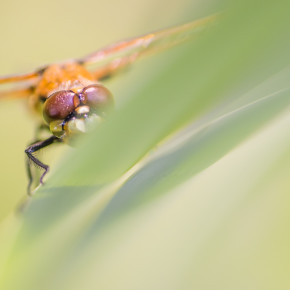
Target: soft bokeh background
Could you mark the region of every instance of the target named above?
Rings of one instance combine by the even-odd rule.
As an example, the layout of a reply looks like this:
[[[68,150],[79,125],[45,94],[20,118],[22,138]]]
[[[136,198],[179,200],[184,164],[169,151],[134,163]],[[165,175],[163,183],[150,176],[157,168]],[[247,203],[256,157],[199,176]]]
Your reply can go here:
[[[83,56],[97,49],[116,41],[184,23],[208,14],[215,9],[214,1],[195,1],[187,0],[166,2],[160,1],[134,1],[130,0],[120,1],[88,1],[53,1],[47,2],[39,1],[9,1],[1,4],[0,18],[1,36],[0,73],[1,75],[25,72],[48,63]],[[25,158],[24,151],[27,145],[33,138],[36,125],[34,117],[27,108],[26,102],[17,100],[1,100],[0,113],[2,127],[1,131],[0,174],[1,178],[0,187],[0,220],[4,217],[19,201],[26,193],[26,187],[27,181],[24,162]],[[141,62],[135,71],[129,71],[126,77],[120,75],[119,80],[113,81],[108,85],[117,97],[120,89],[134,90],[134,83],[132,77],[138,78],[138,73],[145,66],[145,62]],[[44,154],[44,159],[50,160],[50,164],[66,151],[66,149],[49,148]],[[155,62],[151,60],[151,71]],[[150,64],[146,65],[150,70]],[[155,66],[154,71],[159,70]],[[147,58],[146,63],[150,62]]]
[[[28,41],[24,32],[21,46],[30,45],[20,52],[32,56],[33,61],[22,55],[16,62],[20,70],[46,62],[82,55],[92,50],[76,44],[84,43],[95,48],[115,40],[188,21],[219,10],[224,5],[228,12],[219,25],[197,40],[141,62],[125,74],[107,83],[116,96],[118,108],[110,118],[81,140],[77,149],[45,150],[44,156],[52,165],[52,172],[46,183],[28,203],[21,214],[13,215],[13,206],[24,192],[25,182],[22,150],[33,133],[33,121],[27,117],[21,104],[3,101],[3,130],[8,130],[3,140],[7,150],[1,153],[10,167],[3,166],[3,218],[0,229],[0,288],[12,290],[137,289],[189,290],[194,289],[289,289],[289,206],[290,136],[289,132],[290,24],[287,1],[246,1],[157,2],[111,4],[99,3],[94,10],[89,5],[58,2],[47,7],[39,2],[21,9],[17,18],[7,16],[9,10],[15,17],[15,11],[9,8],[3,17],[17,24],[16,30],[28,20],[32,41]],[[96,31],[91,27],[101,27],[109,30],[100,38],[91,37]],[[10,45],[7,50],[5,58],[17,58]],[[32,13],[33,8],[39,9],[35,17],[27,17],[26,10]],[[14,67],[3,67],[4,73],[15,71]],[[20,123],[23,128],[19,134],[13,135]],[[6,120],[18,115],[11,125]],[[36,42],[44,46],[45,57]],[[59,26],[57,30],[51,29],[55,23]],[[7,35],[16,35],[11,29]]]

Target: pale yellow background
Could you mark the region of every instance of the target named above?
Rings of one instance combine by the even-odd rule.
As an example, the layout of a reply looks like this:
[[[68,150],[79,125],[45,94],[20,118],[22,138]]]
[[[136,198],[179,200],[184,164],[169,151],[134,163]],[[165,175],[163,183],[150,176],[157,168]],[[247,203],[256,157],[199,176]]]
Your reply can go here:
[[[212,1],[194,1],[190,0],[174,1],[132,0],[118,1],[94,1],[90,0],[76,1],[55,1],[7,1],[1,3],[0,16],[1,38],[0,69],[1,75],[26,71],[50,62],[82,56],[110,43],[126,38],[131,37],[187,22],[210,13],[209,6],[213,9]],[[17,100],[1,100],[0,105],[1,138],[0,153],[0,220],[4,217],[19,201],[25,194],[27,181],[24,163],[24,150],[27,144],[32,140],[36,124],[34,118],[30,116],[25,102]],[[42,155],[53,164],[52,159],[58,159],[60,154],[65,154],[66,148],[43,150]],[[112,82],[112,86],[114,93],[122,84],[122,79],[129,83],[128,76]],[[196,14],[189,14],[188,11],[195,11],[192,7],[197,7]],[[135,74],[131,69],[130,74]]]

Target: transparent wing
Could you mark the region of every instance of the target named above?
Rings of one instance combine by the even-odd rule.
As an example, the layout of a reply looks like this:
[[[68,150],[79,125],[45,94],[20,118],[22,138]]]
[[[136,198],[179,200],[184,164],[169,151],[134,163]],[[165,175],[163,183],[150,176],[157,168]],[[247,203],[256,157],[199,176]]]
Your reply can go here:
[[[0,98],[25,98],[29,97],[32,93],[33,91],[33,87],[29,87],[17,89],[13,89],[4,91],[0,91]]]
[[[193,38],[206,29],[215,24],[219,16],[220,15],[216,14],[181,26],[180,26],[160,31],[142,36],[119,42],[99,50],[81,59],[69,60],[59,63],[60,64],[64,64],[70,62],[76,62],[83,65],[88,65],[95,64],[97,68],[94,73],[96,80],[100,80],[113,75],[129,65],[136,60],[146,55],[158,52],[176,45]],[[0,98],[5,97],[24,98],[30,94],[38,79],[49,65],[48,65],[27,73],[4,76],[0,77],[0,84],[13,83],[27,81],[26,87],[19,89],[13,89],[0,92]]]
[[[9,97],[14,98],[25,98],[29,96],[33,91],[33,89],[39,77],[43,72],[46,68],[41,68],[28,73],[3,76],[0,77],[0,85],[4,84],[22,82],[28,82],[21,88],[12,88],[5,90],[1,90],[0,93],[0,98],[5,98]]]
[[[0,76],[0,84],[15,82],[30,80],[31,80],[35,79],[40,76],[45,69],[46,67],[43,68],[34,70],[34,71],[27,73],[19,74],[4,76]]]
[[[138,37],[116,43],[95,52],[77,61],[85,65],[95,64],[97,65],[97,69],[94,76],[99,80],[107,77],[124,68],[139,58],[149,54],[155,53],[176,45],[193,38],[199,35],[199,33],[215,24],[219,16],[220,15],[216,14],[181,26],[180,26],[164,30]]]

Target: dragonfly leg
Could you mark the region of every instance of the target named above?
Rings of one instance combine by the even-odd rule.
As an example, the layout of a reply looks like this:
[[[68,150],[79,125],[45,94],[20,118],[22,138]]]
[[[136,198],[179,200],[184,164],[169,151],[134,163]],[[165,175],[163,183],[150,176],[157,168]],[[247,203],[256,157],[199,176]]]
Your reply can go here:
[[[31,195],[31,186],[33,181],[33,177],[31,167],[31,162],[38,167],[44,170],[39,180],[40,184],[43,184],[43,179],[44,177],[47,173],[49,169],[49,166],[40,161],[39,159],[34,156],[34,153],[43,148],[54,143],[58,142],[62,142],[62,139],[59,138],[54,135],[42,141],[38,141],[38,142],[32,144],[26,148],[25,152],[28,158],[27,161],[27,172],[29,180],[28,187],[28,194]]]

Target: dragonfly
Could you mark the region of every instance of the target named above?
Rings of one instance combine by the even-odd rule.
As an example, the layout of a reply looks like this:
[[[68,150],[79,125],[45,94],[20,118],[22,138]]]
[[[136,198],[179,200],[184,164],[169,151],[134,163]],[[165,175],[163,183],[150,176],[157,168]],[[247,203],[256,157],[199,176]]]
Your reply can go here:
[[[43,140],[35,139],[25,150],[27,161],[28,187],[27,191],[30,196],[33,192],[31,188],[34,180],[32,166],[34,165],[43,171],[38,180],[40,186],[44,183],[44,178],[49,170],[49,166],[41,161],[35,154],[39,150],[56,143],[67,143],[72,137],[86,132],[88,125],[96,120],[104,120],[114,106],[114,99],[111,91],[102,84],[105,80],[112,77],[132,64],[137,60],[144,56],[162,51],[196,37],[202,32],[213,26],[216,22],[218,15],[213,15],[182,25],[122,41],[113,44],[96,51],[82,58],[69,60],[44,66],[27,73],[4,76],[0,77],[0,85],[10,83],[15,84],[20,82],[23,86],[0,92],[0,97],[27,98],[30,106],[41,117],[38,126],[38,131],[45,130],[49,132],[50,136]],[[97,66],[93,71],[89,69],[90,65]]]

